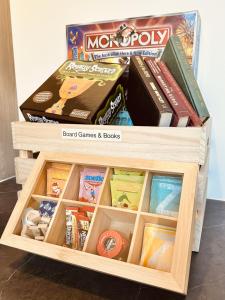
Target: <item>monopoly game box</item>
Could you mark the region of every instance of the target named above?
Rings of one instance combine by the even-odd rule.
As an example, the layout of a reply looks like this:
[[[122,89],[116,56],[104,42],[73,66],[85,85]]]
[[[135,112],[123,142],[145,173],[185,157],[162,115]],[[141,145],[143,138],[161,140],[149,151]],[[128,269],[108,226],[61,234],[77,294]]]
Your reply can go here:
[[[67,36],[68,58],[91,61],[94,60],[105,60],[112,62],[129,63],[129,57],[135,55],[161,57],[164,48],[169,38],[172,34],[176,34],[180,39],[184,48],[189,61],[192,66],[196,75],[197,70],[200,27],[200,18],[197,11],[185,12],[165,15],[141,17],[121,20],[79,25],[70,25],[66,26]]]

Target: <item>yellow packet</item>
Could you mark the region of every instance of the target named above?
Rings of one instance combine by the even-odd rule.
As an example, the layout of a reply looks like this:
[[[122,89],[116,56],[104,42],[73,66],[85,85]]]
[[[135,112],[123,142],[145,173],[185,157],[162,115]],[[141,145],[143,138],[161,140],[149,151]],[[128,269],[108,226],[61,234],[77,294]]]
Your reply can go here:
[[[144,181],[144,176],[130,175],[113,175],[112,178],[114,181],[125,181],[132,182],[143,183]]]
[[[141,257],[140,261],[140,265],[151,268],[163,271],[170,272],[172,261],[174,245],[175,237],[175,233],[176,233],[174,228],[158,225],[146,223],[148,224],[145,224],[143,241]]]
[[[54,168],[51,168],[47,169],[47,195],[50,196],[55,197],[59,197],[65,185],[67,178],[68,178],[69,170],[66,170]]]
[[[142,189],[143,184],[134,182],[121,181],[117,181],[111,180],[110,182],[111,186],[112,202],[112,206],[121,208],[125,208],[133,210],[138,210],[138,207],[141,195]]]
[[[144,171],[137,171],[126,169],[114,168],[114,174],[117,175],[129,175],[142,176],[144,175]]]

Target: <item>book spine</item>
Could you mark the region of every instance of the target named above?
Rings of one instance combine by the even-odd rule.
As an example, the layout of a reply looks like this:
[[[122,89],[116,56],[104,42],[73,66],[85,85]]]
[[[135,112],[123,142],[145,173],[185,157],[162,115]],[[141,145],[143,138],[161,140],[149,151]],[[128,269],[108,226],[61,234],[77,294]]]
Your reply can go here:
[[[177,126],[179,121],[182,117],[186,117],[187,121],[187,126],[190,116],[190,114],[184,103],[179,99],[179,96],[174,90],[166,79],[159,66],[155,58],[150,57],[145,59],[145,61],[150,69],[156,80],[167,98],[175,114],[173,120],[172,124],[173,126]]]
[[[196,12],[195,22],[194,29],[194,38],[193,45],[192,62],[192,67],[195,78],[197,78],[198,70],[199,52],[200,41],[201,25],[201,19],[199,14],[197,10]]]
[[[156,105],[161,113],[168,112],[173,113],[173,112],[167,100],[158,85],[155,79],[151,73],[148,69],[145,63],[143,58],[140,56],[135,56],[131,58],[142,79],[148,91]]]
[[[165,78],[169,83],[179,98],[184,104],[189,112],[189,114],[191,121],[194,126],[201,126],[202,124],[202,122],[186,97],[174,78],[170,72],[166,65],[163,61],[158,61],[158,65],[160,68]]]
[[[184,89],[184,93],[188,96],[187,93],[191,97],[190,101],[194,102],[197,112],[200,118],[206,119],[209,117],[209,113],[206,106],[200,90],[199,88],[193,72],[192,68],[188,62],[182,45],[179,39],[180,38],[176,36],[172,36],[170,40],[170,42],[171,42],[177,58],[181,69],[183,74],[186,87],[186,94]]]

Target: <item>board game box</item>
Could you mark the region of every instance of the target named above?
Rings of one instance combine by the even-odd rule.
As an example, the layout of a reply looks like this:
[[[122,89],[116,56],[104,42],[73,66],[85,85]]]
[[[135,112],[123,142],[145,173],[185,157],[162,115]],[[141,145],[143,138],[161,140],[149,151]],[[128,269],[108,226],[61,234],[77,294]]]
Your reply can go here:
[[[58,123],[73,123],[96,124],[104,125],[112,123],[118,113],[125,103],[125,92],[127,81],[126,71],[127,66],[123,65],[98,62],[68,60],[63,64],[23,103],[20,108],[26,120],[33,122]]]
[[[135,55],[161,57],[162,53],[169,38],[173,34],[179,36],[190,64],[192,64],[195,75],[196,75],[197,69],[199,46],[200,24],[200,19],[198,11],[185,12],[163,15],[151,16],[125,19],[121,20],[101,22],[89,24],[73,25],[67,25],[66,29],[67,35],[68,58],[91,61],[94,60],[107,60],[111,62],[129,63],[129,57]]]

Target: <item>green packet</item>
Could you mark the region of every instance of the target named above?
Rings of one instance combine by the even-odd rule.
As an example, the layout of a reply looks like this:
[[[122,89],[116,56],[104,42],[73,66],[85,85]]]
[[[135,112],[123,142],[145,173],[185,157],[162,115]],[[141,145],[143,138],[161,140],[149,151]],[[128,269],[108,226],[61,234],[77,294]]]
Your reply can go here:
[[[143,183],[144,181],[144,176],[130,175],[113,175],[112,178],[112,180],[117,181],[123,181],[132,182]]]
[[[112,180],[110,182],[111,187],[112,201],[112,206],[114,207],[131,209],[132,210],[138,210],[138,207],[141,195],[143,184],[141,183],[124,181]]]
[[[144,175],[144,171],[135,171],[127,169],[114,168],[114,174],[117,175],[131,175],[138,176],[142,176]]]

